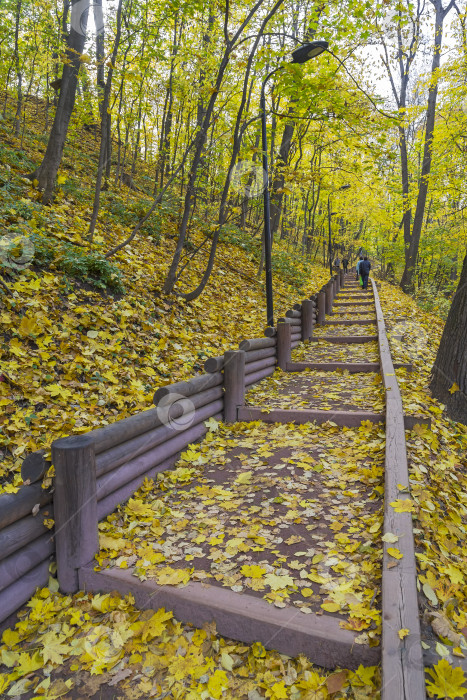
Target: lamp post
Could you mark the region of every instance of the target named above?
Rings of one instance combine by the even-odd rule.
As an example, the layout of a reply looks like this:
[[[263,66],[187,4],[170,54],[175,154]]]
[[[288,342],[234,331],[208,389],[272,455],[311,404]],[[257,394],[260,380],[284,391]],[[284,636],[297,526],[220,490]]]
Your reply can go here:
[[[330,198],[333,193],[337,191],[345,190],[350,188],[350,184],[345,184],[335,190],[333,190],[329,193],[327,205],[328,209],[328,250],[330,273],[331,278],[333,274],[332,259],[332,249],[331,226],[331,215]]]
[[[283,67],[279,66],[268,74],[262,83],[260,100],[261,120],[264,181],[263,199],[264,217],[265,274],[266,284],[267,326],[274,326],[273,290],[272,277],[272,255],[271,257],[272,246],[270,222],[270,199],[269,190],[268,153],[266,122],[266,112],[265,89],[266,84],[270,77]],[[328,42],[324,41],[314,41],[305,44],[293,51],[291,63],[304,63],[311,59],[316,57],[328,48]]]

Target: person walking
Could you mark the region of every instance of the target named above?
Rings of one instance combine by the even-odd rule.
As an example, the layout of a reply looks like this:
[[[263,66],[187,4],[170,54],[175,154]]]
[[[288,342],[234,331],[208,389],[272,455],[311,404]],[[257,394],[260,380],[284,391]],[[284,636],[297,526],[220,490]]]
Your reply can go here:
[[[334,269],[339,270],[340,268],[340,261],[339,257],[336,257],[333,264]]]
[[[356,267],[356,278],[357,282],[359,280],[360,272],[360,265],[362,261],[363,263],[363,257],[361,256],[357,262]]]
[[[371,264],[366,255],[361,263],[360,261],[359,272],[362,279],[362,288],[367,290],[368,284],[369,275],[371,268]]]
[[[345,275],[348,271],[348,265],[349,261],[347,258],[343,258],[342,262]]]

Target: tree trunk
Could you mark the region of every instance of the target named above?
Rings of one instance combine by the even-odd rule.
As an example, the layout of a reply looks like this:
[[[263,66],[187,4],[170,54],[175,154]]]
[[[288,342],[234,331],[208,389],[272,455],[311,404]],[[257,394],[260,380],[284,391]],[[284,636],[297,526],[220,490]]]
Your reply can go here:
[[[121,29],[122,7],[123,0],[119,0],[116,22],[116,34],[106,82],[105,83],[101,113],[101,139],[100,150],[94,197],[93,208],[89,229],[89,234],[90,240],[92,243],[100,205],[100,196],[105,163],[105,159],[109,149],[108,142],[108,131],[107,124],[110,117],[109,111],[110,97],[114,67],[116,62],[121,35]]]
[[[289,121],[285,126],[283,134],[278,158],[276,162],[276,174],[273,181],[271,190],[271,202],[270,206],[271,212],[271,237],[273,238],[278,229],[282,212],[283,190],[285,179],[285,170],[288,164],[290,150],[295,128],[295,121]],[[293,112],[293,106],[291,106],[288,112]]]
[[[62,79],[59,98],[56,112],[43,161],[36,171],[29,175],[30,180],[38,180],[38,186],[43,192],[42,200],[43,204],[48,204],[52,200],[55,187],[56,178],[61,162],[70,120],[74,107],[78,77],[86,36],[86,32],[89,9],[89,0],[72,0],[71,26],[67,38],[66,62],[63,67]]]
[[[94,20],[96,32],[96,47],[97,81],[98,101],[99,113],[102,120],[103,117],[103,106],[105,86],[105,70],[104,66],[105,58],[105,32],[102,3],[102,0],[94,0],[93,5]]]
[[[274,15],[284,0],[276,0],[275,4],[263,21],[260,27],[250,53],[244,78],[241,102],[237,114],[236,122],[233,137],[233,147],[228,170],[228,174],[225,180],[219,209],[218,224],[214,233],[206,269],[198,286],[191,292],[182,296],[189,302],[197,298],[203,291],[207,283],[212,272],[218,242],[221,230],[226,220],[226,208],[230,183],[230,173],[237,159],[241,144],[242,138],[244,132],[241,128],[241,120],[247,97],[247,89],[252,62],[255,55],[261,37],[268,22]],[[208,114],[211,104],[209,103],[205,118]],[[226,48],[226,57],[228,61],[228,54]]]
[[[18,44],[19,36],[19,29],[22,5],[22,0],[18,0],[15,13],[15,32],[14,53],[14,57],[17,80],[17,104],[14,125],[15,136],[18,138],[20,133],[22,102],[22,74],[20,65],[19,48]]]
[[[446,405],[448,416],[454,420],[467,425],[467,254],[464,259],[463,267],[457,290],[452,302],[434,365],[432,369],[432,377],[430,385],[433,396]]]

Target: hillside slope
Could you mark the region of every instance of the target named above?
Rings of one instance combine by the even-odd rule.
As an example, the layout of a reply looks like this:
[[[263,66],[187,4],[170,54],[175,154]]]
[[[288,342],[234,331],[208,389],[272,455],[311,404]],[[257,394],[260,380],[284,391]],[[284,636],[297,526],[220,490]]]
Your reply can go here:
[[[257,264],[260,242],[231,227],[230,232],[238,244],[220,243],[214,271],[204,295],[189,304],[177,296],[163,297],[160,292],[174,248],[178,214],[173,202],[151,220],[141,234],[108,263],[101,254],[124,239],[149,201],[145,194],[115,187],[105,193],[99,228],[92,248],[86,239],[95,142],[83,132],[84,147],[80,151],[71,143],[64,163],[74,170],[69,180],[65,175],[55,205],[45,208],[37,202],[38,193],[22,176],[39,157],[40,136],[29,135],[25,151],[16,151],[14,142],[1,144],[3,193],[1,237],[14,233],[27,236],[35,245],[33,264],[21,271],[0,266],[0,274],[11,290],[11,296],[0,286],[0,460],[0,491],[14,492],[21,483],[19,470],[25,456],[38,449],[49,448],[54,439],[74,433],[84,432],[150,407],[154,388],[203,372],[204,358],[234,348],[242,339],[262,335],[265,316],[263,278],[257,280]],[[315,292],[329,276],[322,267],[306,265],[279,249],[280,271],[275,276],[275,309],[280,314],[308,293]],[[183,288],[191,289],[202,276],[207,254],[202,251],[183,275]],[[196,229],[191,236],[190,247],[200,243],[202,234]]]

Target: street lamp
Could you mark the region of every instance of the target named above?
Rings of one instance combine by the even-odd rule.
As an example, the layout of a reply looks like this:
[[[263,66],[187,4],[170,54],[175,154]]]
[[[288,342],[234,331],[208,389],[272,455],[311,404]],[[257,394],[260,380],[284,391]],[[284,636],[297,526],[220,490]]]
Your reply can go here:
[[[334,192],[348,189],[352,186],[349,184],[345,184],[335,190],[331,191],[328,196],[328,201],[327,205],[328,209],[328,251],[330,272],[330,276],[333,277],[332,256],[332,252],[331,229],[331,216],[330,197]]]
[[[264,184],[263,196],[264,218],[265,273],[266,277],[267,326],[274,326],[273,294],[272,273],[272,260],[271,256],[272,246],[270,223],[270,197],[269,192],[268,153],[266,122],[265,86],[270,77],[283,67],[279,66],[268,74],[262,83],[260,103],[261,117]],[[328,47],[328,42],[320,40],[304,44],[293,51],[291,63],[295,63],[302,64],[316,57],[325,51]]]

